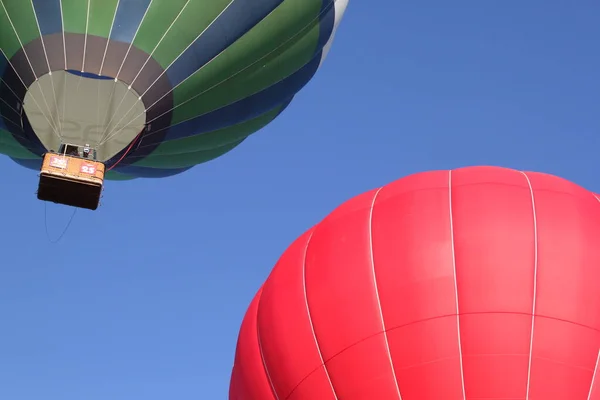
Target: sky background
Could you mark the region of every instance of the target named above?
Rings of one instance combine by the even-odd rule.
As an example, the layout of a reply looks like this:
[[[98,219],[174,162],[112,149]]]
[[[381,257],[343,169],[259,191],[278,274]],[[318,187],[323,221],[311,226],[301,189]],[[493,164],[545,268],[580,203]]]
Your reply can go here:
[[[107,183],[102,206],[97,212],[79,210],[61,242],[51,244],[45,230],[45,204],[36,200],[37,174],[0,157],[2,215],[0,273],[0,398],[8,400],[103,400],[226,399],[238,330],[248,303],[281,254],[294,239],[349,197],[415,172],[478,165],[494,165],[553,173],[600,193],[600,3],[596,0],[461,1],[351,1],[332,48],[321,70],[276,121],[221,158],[173,178]],[[49,203],[46,209],[50,239],[56,239],[64,229],[73,210]]]

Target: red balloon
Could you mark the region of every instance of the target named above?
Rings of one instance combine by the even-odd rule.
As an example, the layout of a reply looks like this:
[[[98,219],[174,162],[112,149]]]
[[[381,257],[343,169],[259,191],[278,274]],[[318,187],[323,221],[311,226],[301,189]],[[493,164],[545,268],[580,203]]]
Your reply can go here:
[[[458,400],[475,399],[600,400],[600,377],[596,375],[600,345],[600,205],[597,196],[573,183],[551,175],[492,167],[472,167],[450,171],[436,171],[416,174],[352,198],[295,241],[283,255],[253,301],[242,323],[230,386],[229,400]]]

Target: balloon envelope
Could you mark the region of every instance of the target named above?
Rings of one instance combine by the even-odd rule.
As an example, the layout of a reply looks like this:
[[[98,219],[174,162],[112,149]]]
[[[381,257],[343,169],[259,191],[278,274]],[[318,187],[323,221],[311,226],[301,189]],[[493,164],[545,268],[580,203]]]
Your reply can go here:
[[[600,380],[595,379],[600,345],[600,203],[594,194],[564,179],[545,174],[490,167],[472,167],[450,171],[425,172],[407,177],[347,201],[293,243],[282,256],[253,301],[242,323],[232,375],[229,398],[233,400],[309,399],[380,400],[438,400],[491,399],[600,400]]]
[[[57,151],[61,142],[97,148],[98,159],[115,168],[107,175],[109,179],[171,176],[226,153],[242,142],[247,136],[268,124],[286,108],[295,95],[314,75],[330,47],[337,26],[345,10],[347,0],[106,0],[3,0],[0,10],[0,113],[0,151],[25,167],[40,169],[40,155],[49,150]]]

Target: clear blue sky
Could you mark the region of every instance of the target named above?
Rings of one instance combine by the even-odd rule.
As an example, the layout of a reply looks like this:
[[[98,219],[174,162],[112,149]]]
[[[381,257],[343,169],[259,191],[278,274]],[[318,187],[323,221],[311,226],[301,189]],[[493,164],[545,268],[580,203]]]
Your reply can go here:
[[[222,158],[174,178],[108,183],[103,206],[96,212],[79,211],[61,243],[49,244],[44,227],[44,204],[35,198],[37,175],[1,157],[3,226],[0,230],[0,398],[8,400],[103,400],[226,399],[238,328],[249,301],[289,242],[347,198],[408,174],[424,170],[488,164],[555,173],[600,193],[600,3],[596,0],[462,1],[351,1],[333,47],[322,69],[277,121]],[[51,204],[47,206],[50,235],[58,237],[72,210]]]

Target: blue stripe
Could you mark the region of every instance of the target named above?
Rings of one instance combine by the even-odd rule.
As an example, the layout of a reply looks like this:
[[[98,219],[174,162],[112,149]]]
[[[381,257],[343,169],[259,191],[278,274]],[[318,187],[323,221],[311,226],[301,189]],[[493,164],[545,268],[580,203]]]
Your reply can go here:
[[[62,22],[60,0],[33,0],[34,9],[36,14],[42,35],[48,35],[62,32]]]
[[[207,29],[168,69],[167,74],[172,85],[176,86],[189,77],[251,29],[283,2],[283,0],[235,0]]]
[[[121,167],[117,166],[114,170],[117,172],[132,176],[144,178],[163,178],[173,176],[185,172],[193,167],[189,167],[174,169],[166,169],[152,168],[136,166],[125,166]]]
[[[285,79],[271,86],[264,90],[230,105],[206,114],[170,127],[164,141],[175,140],[220,129],[244,122],[257,117],[288,101],[309,82],[317,70],[320,62],[320,54],[299,70]]]
[[[110,39],[127,43],[131,43],[133,41],[136,32],[150,4],[151,0],[120,0],[116,14]]]
[[[84,72],[68,69],[70,70],[65,70],[69,73],[74,75],[83,77],[91,79],[102,80],[112,80],[115,78],[101,75],[99,75],[89,72]]]
[[[320,26],[318,43],[316,52],[320,52],[332,35],[335,22],[335,1],[329,0],[322,0],[322,4],[319,19]]]

